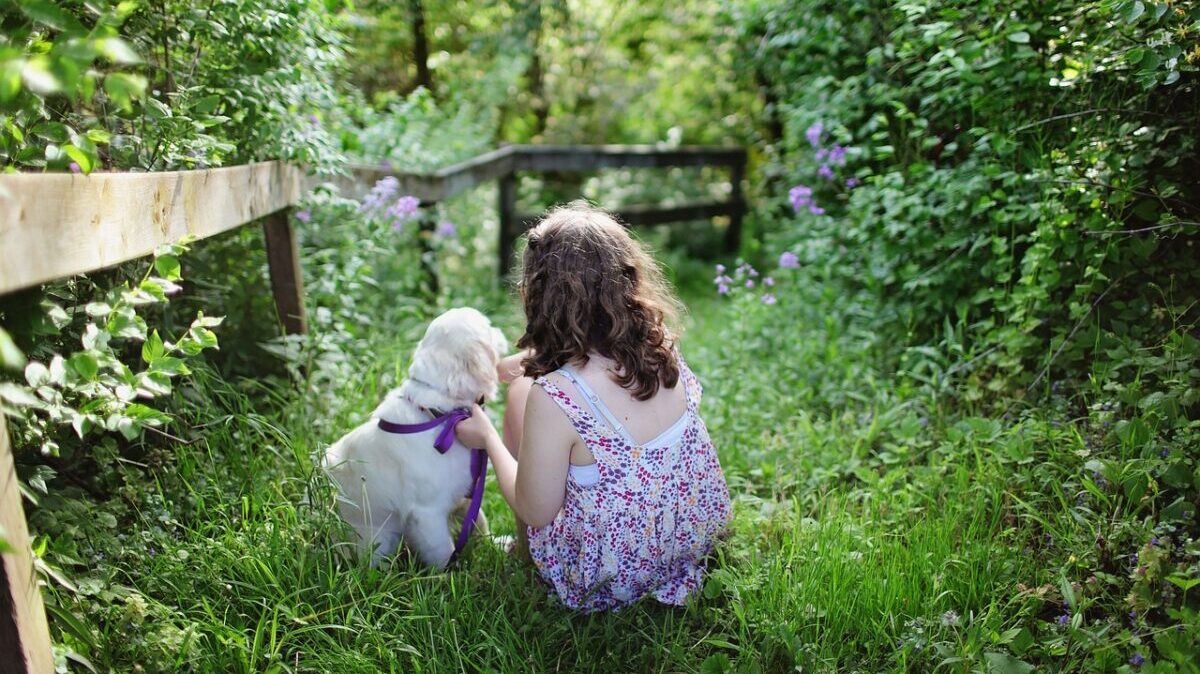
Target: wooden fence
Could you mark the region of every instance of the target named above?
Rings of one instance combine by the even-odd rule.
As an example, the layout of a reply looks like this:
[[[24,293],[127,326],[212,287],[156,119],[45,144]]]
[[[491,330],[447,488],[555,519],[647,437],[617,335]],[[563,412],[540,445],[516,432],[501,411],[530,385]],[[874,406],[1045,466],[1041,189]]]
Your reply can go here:
[[[272,288],[281,325],[287,333],[304,333],[307,327],[297,246],[289,211],[318,180],[307,176],[303,168],[279,161],[205,170],[150,173],[46,174],[0,174],[0,295],[68,276],[91,272],[151,254],[158,246],[188,237],[204,238],[261,220]],[[519,214],[516,201],[517,172],[583,172],[628,167],[719,166],[730,170],[731,191],[729,200],[663,208],[647,205],[618,213],[630,226],[727,216],[726,246],[734,250],[739,244],[744,203],[741,188],[747,156],[743,148],[688,147],[665,149],[647,146],[511,146],[505,147],[431,173],[404,173],[381,167],[353,166],[349,175],[332,181],[353,197],[365,193],[376,180],[391,176],[400,181],[400,193],[417,196],[426,207],[492,180],[499,180],[499,269],[502,277],[510,270],[514,241],[534,216]],[[32,558],[14,464],[3,418],[0,414],[0,526],[14,551],[0,555],[0,673],[53,673],[49,631]]]

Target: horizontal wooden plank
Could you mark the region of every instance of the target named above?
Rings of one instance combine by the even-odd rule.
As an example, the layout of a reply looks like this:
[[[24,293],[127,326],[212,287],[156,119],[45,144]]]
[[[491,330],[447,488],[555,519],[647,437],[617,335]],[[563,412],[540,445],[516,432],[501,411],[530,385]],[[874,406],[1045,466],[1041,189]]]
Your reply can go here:
[[[629,206],[614,212],[619,221],[629,226],[643,226],[688,221],[704,220],[720,216],[732,217],[743,212],[745,207],[743,202],[704,202],[670,207],[648,206]],[[542,216],[533,214],[521,214],[515,220],[521,224],[521,230],[527,229]]]
[[[431,173],[419,173],[400,171],[384,165],[351,164],[349,176],[334,180],[344,195],[356,198],[364,196],[377,181],[389,176],[396,178],[400,184],[400,194],[416,196],[424,203],[429,204],[445,200],[491,180],[497,179],[513,171],[515,149],[519,146],[507,146],[443,168]]]
[[[638,167],[713,166],[735,167],[746,163],[746,150],[739,147],[688,146],[669,148],[647,145],[601,145],[587,146],[511,145],[438,170],[432,173],[415,173],[396,170],[390,167],[361,164],[352,164],[349,176],[333,180],[345,195],[359,199],[380,179],[391,175],[400,182],[400,193],[418,197],[425,203],[436,203],[518,170],[587,172],[609,168]]]
[[[0,294],[59,278],[101,269],[151,253],[157,246],[189,235],[202,238],[240,226],[293,204],[312,186],[330,181],[347,196],[360,198],[380,179],[392,175],[400,181],[400,193],[417,196],[426,204],[435,203],[516,171],[591,171],[617,167],[728,166],[737,171],[747,160],[744,148],[688,146],[672,148],[618,145],[578,146],[512,145],[430,173],[399,172],[390,167],[355,165],[347,175],[330,179],[306,177],[302,168],[279,161],[205,170],[152,173],[40,174],[0,174]],[[672,208],[633,209],[624,214],[629,224],[650,224],[733,214],[719,204],[702,204]]]
[[[730,147],[688,146],[669,148],[647,145],[604,145],[582,146],[524,145],[516,147],[516,170],[585,172],[609,168],[654,168],[684,166],[735,166],[745,164],[747,154],[744,148]]]
[[[59,278],[97,270],[150,254],[157,246],[178,240],[187,235],[203,238],[240,226],[286,207],[301,197],[303,170],[283,162],[266,162],[205,170],[150,173],[39,174],[0,174],[0,294]]]

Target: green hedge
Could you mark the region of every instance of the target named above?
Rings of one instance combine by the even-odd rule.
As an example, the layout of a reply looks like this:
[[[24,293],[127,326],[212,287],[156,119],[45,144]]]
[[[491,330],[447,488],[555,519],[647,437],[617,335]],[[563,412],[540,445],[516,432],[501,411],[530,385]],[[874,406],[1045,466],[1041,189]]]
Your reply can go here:
[[[772,193],[792,219],[777,242],[851,287],[875,293],[888,313],[880,329],[904,343],[940,343],[969,355],[988,354],[972,364],[977,377],[995,391],[1012,391],[1082,375],[1085,367],[1102,359],[1120,367],[1142,346],[1172,344],[1196,356],[1194,297],[1200,284],[1200,183],[1200,96],[1198,84],[1200,5],[1176,2],[918,2],[770,0],[731,5],[744,60],[766,103],[766,129],[776,135],[767,168]],[[814,190],[793,217],[782,196],[796,183]],[[1195,407],[1196,395],[1177,387],[1178,404]]]

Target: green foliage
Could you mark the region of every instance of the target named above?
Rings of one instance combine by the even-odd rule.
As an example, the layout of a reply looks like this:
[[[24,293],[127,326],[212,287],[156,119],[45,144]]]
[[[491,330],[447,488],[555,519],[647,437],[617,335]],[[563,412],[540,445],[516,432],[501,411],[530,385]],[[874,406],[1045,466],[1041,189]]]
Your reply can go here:
[[[339,103],[333,77],[340,67],[343,43],[322,3],[296,0],[243,0],[211,3],[171,2],[150,7],[131,2],[76,3],[45,0],[23,0],[0,7],[0,166],[21,169],[78,170],[200,168],[275,158],[295,159],[323,171],[334,170],[339,160],[339,145],[320,120]]]
[[[199,314],[177,341],[164,341],[158,330],[150,330],[144,318],[138,314],[139,308],[167,301],[167,296],[180,290],[180,267],[178,256],[187,249],[182,243],[159,249],[153,262],[137,282],[120,284],[104,292],[101,298],[67,310],[52,301],[42,302],[46,317],[34,326],[34,333],[43,339],[56,334],[78,336],[81,349],[59,354],[43,342],[29,353],[35,358],[24,367],[24,384],[0,383],[0,412],[16,418],[19,445],[39,447],[43,455],[60,456],[60,427],[69,426],[80,441],[93,434],[118,433],[128,441],[139,437],[144,429],[161,427],[169,417],[143,402],[172,392],[172,379],[190,374],[186,360],[198,356],[206,348],[217,348],[217,338],[211,329],[221,323],[221,319]],[[120,357],[139,342],[142,369],[136,370]]]
[[[1200,29],[1200,10],[1188,4],[1127,2],[1067,3],[834,3],[816,2],[755,2],[733,8],[747,63],[765,84],[769,118],[780,130],[776,162],[766,168],[777,194],[796,182],[812,186],[823,216],[803,211],[777,240],[849,287],[869,289],[887,301],[883,308],[903,339],[934,340],[949,319],[976,353],[995,347],[976,367],[985,371],[990,391],[1009,391],[1066,376],[1124,339],[1153,345],[1186,308],[1200,281],[1194,261],[1199,194],[1195,188],[1197,136],[1193,121],[1200,112],[1195,37]],[[850,147],[844,168],[820,154],[836,143]],[[806,136],[814,124],[824,124],[813,140]],[[864,184],[849,190],[844,181],[851,178]]]

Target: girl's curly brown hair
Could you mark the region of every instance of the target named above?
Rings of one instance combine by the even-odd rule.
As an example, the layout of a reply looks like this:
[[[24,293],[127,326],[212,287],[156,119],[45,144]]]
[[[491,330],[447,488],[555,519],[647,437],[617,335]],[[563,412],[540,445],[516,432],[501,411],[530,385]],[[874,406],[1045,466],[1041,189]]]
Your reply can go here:
[[[661,386],[670,389],[677,384],[680,372],[675,356],[675,336],[670,326],[675,325],[681,308],[653,259],[610,214],[580,201],[550,211],[527,235],[520,289],[528,324],[516,346],[533,350],[521,363],[526,376],[537,377],[555,371],[569,362],[586,363],[592,351],[617,362],[616,381],[640,400],[650,400]]]

